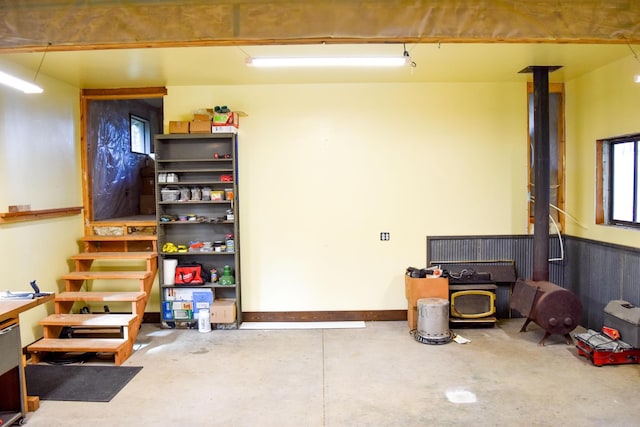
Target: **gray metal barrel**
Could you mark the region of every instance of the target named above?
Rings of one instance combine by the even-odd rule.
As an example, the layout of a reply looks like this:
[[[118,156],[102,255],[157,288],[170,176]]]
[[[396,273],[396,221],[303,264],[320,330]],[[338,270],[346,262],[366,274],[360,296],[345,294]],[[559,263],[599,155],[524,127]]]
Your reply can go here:
[[[415,337],[418,341],[429,344],[441,344],[451,341],[451,332],[449,328],[449,300],[440,298],[422,298],[417,301],[417,310],[418,314],[417,325],[417,330],[415,333]]]

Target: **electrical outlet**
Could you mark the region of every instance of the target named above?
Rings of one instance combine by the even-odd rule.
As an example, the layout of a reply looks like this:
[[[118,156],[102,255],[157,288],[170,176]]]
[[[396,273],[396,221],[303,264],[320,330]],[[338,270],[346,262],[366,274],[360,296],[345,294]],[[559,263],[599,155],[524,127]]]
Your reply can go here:
[[[389,241],[390,239],[390,233],[388,232],[381,232],[380,235],[380,240],[383,241]]]

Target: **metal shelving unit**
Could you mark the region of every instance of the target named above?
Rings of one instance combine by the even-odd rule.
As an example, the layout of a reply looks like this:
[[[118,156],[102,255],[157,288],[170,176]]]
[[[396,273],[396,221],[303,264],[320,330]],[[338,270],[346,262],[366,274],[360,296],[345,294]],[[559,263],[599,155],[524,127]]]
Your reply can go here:
[[[156,196],[156,212],[158,224],[159,280],[162,325],[166,327],[191,326],[197,322],[196,318],[176,318],[167,310],[174,304],[176,289],[212,290],[216,299],[236,299],[235,322],[214,324],[212,329],[223,329],[238,328],[242,321],[240,282],[240,232],[238,224],[239,213],[237,175],[237,135],[232,133],[213,133],[209,134],[164,134],[155,136]],[[201,285],[178,285],[165,282],[165,262],[169,259],[175,259],[179,265],[195,262],[202,264],[206,271],[216,269],[220,278],[225,265],[229,265],[235,278],[235,285],[224,286],[214,282],[206,282]],[[229,234],[233,235],[233,250],[224,248],[219,252],[209,248],[209,243],[226,242]],[[176,246],[181,251],[168,251],[167,242]],[[221,200],[209,200],[217,197],[217,192],[222,192]],[[205,250],[196,246],[205,242]]]

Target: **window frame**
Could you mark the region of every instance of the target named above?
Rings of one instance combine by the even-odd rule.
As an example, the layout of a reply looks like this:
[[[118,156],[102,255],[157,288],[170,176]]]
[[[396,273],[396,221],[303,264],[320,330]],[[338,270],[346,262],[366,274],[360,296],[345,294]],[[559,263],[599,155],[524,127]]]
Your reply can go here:
[[[148,155],[152,154],[150,122],[148,119],[132,113],[128,116],[130,117],[129,123],[130,137],[130,152],[135,154]],[[143,135],[144,133],[143,151],[140,151],[134,148],[134,131],[133,133],[134,122],[138,122],[143,124],[144,128]]]
[[[612,146],[616,144],[630,142],[634,144],[634,176],[638,177],[640,165],[638,158],[638,152],[640,149],[640,133],[636,133],[601,139],[596,141],[596,224],[607,225],[623,228],[640,229],[640,210],[638,200],[640,197],[640,179],[635,179],[633,186],[633,218],[631,222],[613,218],[613,178],[615,165],[613,159],[613,153]]]

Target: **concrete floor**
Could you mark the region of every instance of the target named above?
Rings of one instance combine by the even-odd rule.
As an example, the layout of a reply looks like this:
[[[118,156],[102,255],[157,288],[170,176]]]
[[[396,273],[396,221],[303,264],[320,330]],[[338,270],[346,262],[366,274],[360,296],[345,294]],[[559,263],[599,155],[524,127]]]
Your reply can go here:
[[[76,426],[371,426],[640,426],[640,364],[594,367],[561,337],[551,337],[544,348],[536,345],[544,333],[533,323],[527,333],[518,333],[523,319],[500,321],[496,328],[456,329],[457,333],[472,341],[468,344],[427,345],[416,342],[409,334],[406,322],[368,322],[362,329],[289,330],[225,330],[200,333],[196,330],[166,330],[150,324],[143,325],[135,352],[124,365],[144,367],[110,403],[90,403],[43,401],[36,412],[28,414],[27,421],[29,427]]]

